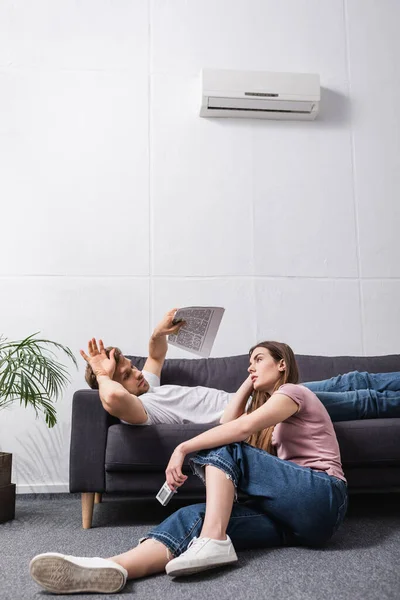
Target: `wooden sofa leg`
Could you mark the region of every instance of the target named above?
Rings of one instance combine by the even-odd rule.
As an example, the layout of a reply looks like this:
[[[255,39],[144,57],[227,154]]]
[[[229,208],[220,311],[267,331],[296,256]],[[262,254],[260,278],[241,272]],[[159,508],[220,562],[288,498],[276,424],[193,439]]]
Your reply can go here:
[[[98,504],[102,502],[102,493],[95,493],[95,497],[94,502],[96,504]]]
[[[82,524],[84,529],[88,529],[91,528],[92,522],[93,510],[95,495],[95,493],[82,493],[81,497],[82,501]]]

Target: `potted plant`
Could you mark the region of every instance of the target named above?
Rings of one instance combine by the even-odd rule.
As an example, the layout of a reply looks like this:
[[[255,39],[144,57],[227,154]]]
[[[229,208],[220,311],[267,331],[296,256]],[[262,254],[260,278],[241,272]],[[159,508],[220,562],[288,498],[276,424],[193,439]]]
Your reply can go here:
[[[37,338],[38,332],[18,341],[9,341],[0,335],[0,410],[5,408],[18,401],[21,405],[33,407],[37,415],[44,413],[46,423],[50,429],[57,423],[55,403],[70,380],[66,367],[57,360],[54,350],[64,352],[77,368],[77,362],[71,350],[62,344],[50,340]],[[0,452],[0,523],[15,517],[15,484],[11,484],[11,471],[12,457],[10,453]]]

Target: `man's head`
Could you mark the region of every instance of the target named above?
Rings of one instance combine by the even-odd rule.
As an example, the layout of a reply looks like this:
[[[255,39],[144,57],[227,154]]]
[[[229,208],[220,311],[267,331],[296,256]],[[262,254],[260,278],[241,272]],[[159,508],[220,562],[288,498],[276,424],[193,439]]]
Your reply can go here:
[[[138,396],[148,391],[150,386],[144,377],[141,371],[132,365],[131,361],[123,355],[120,349],[115,347],[114,356],[116,363],[116,368],[114,373],[113,380],[119,383],[130,393]],[[91,389],[98,389],[98,383],[95,375],[90,365],[87,364],[85,372],[85,379]],[[109,358],[111,351],[114,347],[110,346],[104,349],[108,358]]]

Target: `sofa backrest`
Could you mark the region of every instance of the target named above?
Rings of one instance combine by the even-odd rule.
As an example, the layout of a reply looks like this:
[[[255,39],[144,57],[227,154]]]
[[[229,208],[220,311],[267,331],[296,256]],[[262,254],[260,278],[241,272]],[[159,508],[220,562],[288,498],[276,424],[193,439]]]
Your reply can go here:
[[[249,360],[248,354],[228,357],[201,359],[166,359],[162,373],[161,384],[177,384],[190,386],[201,385],[233,392],[239,387],[246,377]],[[333,376],[355,370],[362,371],[367,371],[372,373],[400,371],[400,355],[391,355],[371,357],[352,357],[348,356],[332,357],[305,355],[296,355],[300,373],[300,382],[305,382],[326,379]],[[135,366],[142,370],[146,359],[145,357],[127,355]]]

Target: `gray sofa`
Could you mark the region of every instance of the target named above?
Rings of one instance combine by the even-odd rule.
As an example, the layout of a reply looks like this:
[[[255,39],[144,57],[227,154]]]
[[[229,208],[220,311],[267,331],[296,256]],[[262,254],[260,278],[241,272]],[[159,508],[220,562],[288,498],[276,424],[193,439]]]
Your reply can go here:
[[[103,409],[97,391],[86,389],[77,391],[73,398],[70,458],[70,492],[82,494],[82,516],[84,529],[91,527],[94,504],[100,500],[103,493],[121,494],[151,499],[156,503],[155,496],[165,479],[165,469],[171,454],[177,444],[198,434],[209,427],[198,425],[182,425],[132,426],[122,424]],[[338,422],[334,424],[340,447],[344,471],[347,478],[350,493],[400,491],[400,418]],[[193,359],[167,359],[163,369],[161,382],[214,387],[231,392],[237,389],[247,375],[248,355],[242,355],[225,358]],[[332,357],[296,355],[300,370],[300,380],[304,382],[323,379],[353,370],[375,372],[400,371],[400,355],[369,357]],[[204,488],[200,481],[190,473],[186,460],[188,479],[179,491],[179,498],[204,500]],[[138,368],[143,369],[145,357],[129,357]]]

